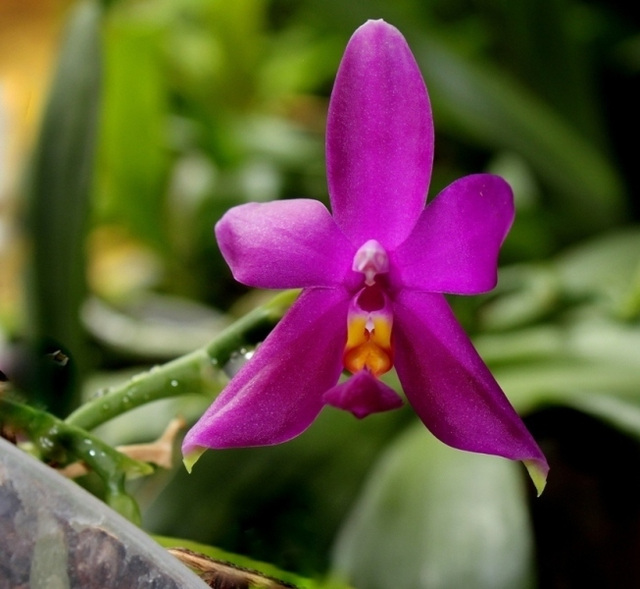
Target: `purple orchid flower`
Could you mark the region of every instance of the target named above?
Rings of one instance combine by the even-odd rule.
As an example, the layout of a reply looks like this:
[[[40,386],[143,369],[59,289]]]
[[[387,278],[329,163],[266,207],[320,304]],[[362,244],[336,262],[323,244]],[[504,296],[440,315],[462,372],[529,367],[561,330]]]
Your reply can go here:
[[[457,180],[424,206],[431,174],[434,143],[432,116],[425,84],[412,54],[400,31],[381,20],[367,22],[356,31],[348,44],[338,72],[329,106],[326,150],[331,214],[319,201],[302,199],[236,206],[225,214],[214,230],[223,254],[238,282],[261,288],[303,288],[296,303],[185,437],[183,452],[189,464],[206,449],[267,445],[288,441],[305,430],[326,404],[350,411],[358,417],[399,407],[403,400],[378,378],[394,366],[406,397],[427,428],[443,442],[455,448],[523,461],[540,493],[549,468],[543,454],[453,316],[443,293],[470,295],[490,291],[497,282],[497,254],[514,218],[513,192],[503,179],[489,174],[470,175]],[[337,384],[344,369],[353,375]]]

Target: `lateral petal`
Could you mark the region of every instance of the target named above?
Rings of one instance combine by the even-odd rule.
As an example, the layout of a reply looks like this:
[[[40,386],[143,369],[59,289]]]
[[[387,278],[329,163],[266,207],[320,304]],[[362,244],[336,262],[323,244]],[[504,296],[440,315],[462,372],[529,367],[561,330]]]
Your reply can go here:
[[[443,442],[458,449],[495,455],[524,462],[531,474],[538,491],[542,491],[548,470],[548,465],[543,454],[460,326],[443,296],[438,294],[411,292],[404,291],[398,298],[394,307],[395,317],[395,328],[396,369],[408,400],[422,421],[433,434]]]
[[[346,335],[346,320],[349,298],[341,289],[310,289],[304,291],[281,321],[256,351],[253,357],[237,374],[185,437],[182,450],[185,456],[197,453],[203,448],[222,448],[273,445],[287,441],[303,432],[313,421],[323,406],[322,394],[337,383],[342,367],[341,359]]]
[[[394,27],[381,20],[369,21],[356,30],[347,46],[337,74],[331,97],[328,115],[326,149],[328,182],[333,214],[338,225],[357,247],[374,237],[387,249],[393,248],[407,237],[424,207],[432,166],[434,140],[431,110],[424,82],[415,60],[402,34]]]
[[[339,229],[326,208],[321,202],[309,199],[295,199],[262,203],[250,203],[231,208],[216,225],[215,231],[218,244],[236,280],[246,285],[263,288],[301,288],[313,286],[328,286],[338,284],[351,269],[354,248]]]
[[[497,284],[497,267],[499,250],[512,224],[515,214],[512,190],[502,178],[487,173],[463,177],[446,188],[425,208],[409,238],[390,254],[390,268],[395,274],[392,280],[403,286],[425,291],[461,294],[477,294],[491,290]]]

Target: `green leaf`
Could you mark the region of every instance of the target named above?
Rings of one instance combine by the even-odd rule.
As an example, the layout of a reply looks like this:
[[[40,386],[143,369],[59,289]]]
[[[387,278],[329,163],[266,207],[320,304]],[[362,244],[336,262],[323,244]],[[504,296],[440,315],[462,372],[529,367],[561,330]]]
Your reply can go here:
[[[161,251],[166,249],[163,202],[169,163],[166,132],[167,123],[166,78],[162,66],[160,47],[163,29],[151,19],[125,18],[119,10],[107,22],[106,32],[104,109],[102,114],[98,188],[103,215],[123,222],[130,231]]]
[[[183,548],[221,562],[228,563],[240,568],[258,572],[263,575],[289,583],[300,589],[349,589],[346,585],[335,582],[309,579],[283,570],[271,564],[255,560],[245,556],[229,552],[216,547],[189,540],[159,536],[153,538],[162,546],[169,548]]]
[[[86,234],[92,182],[101,82],[101,35],[102,9],[96,1],[86,0],[75,6],[68,23],[56,72],[27,178],[29,213],[33,258],[30,276],[29,303],[32,336],[37,346],[49,339],[66,348],[80,372],[85,368],[85,344],[79,318],[79,308],[86,292],[84,244]],[[51,383],[43,377],[42,382],[34,383],[33,388],[56,413],[62,414],[77,402],[77,391],[51,390]]]
[[[414,47],[433,101],[436,123],[447,125],[458,133],[488,147],[513,150],[523,155],[557,195],[548,203],[551,211],[571,217],[571,227],[561,229],[579,235],[610,226],[621,219],[624,208],[625,191],[620,177],[607,156],[587,140],[551,108],[505,73],[480,63],[462,58],[444,42],[433,36]]]
[[[436,589],[470,587],[477,589],[513,589],[533,586],[532,538],[521,474],[521,465],[499,458],[460,452],[444,446],[419,425],[410,429],[391,446],[372,471],[362,494],[335,544],[333,562],[335,571],[361,589],[387,589],[391,587]]]
[[[603,303],[605,307],[621,318],[631,320],[640,316],[640,231],[636,228],[629,228],[604,235],[574,247],[559,257],[555,265],[562,288],[572,298],[588,298]]]
[[[601,123],[597,115],[597,102],[600,96],[594,87],[597,77],[594,73],[593,41],[596,34],[604,35],[603,30],[593,31],[593,23],[602,23],[602,16],[595,7],[578,6],[570,0],[522,0],[518,2],[496,2],[490,1],[480,2],[480,14],[483,10],[489,18],[488,23],[495,35],[495,41],[500,47],[501,64],[513,71],[528,87],[534,90],[586,136],[594,140],[602,140]]]
[[[597,418],[618,430],[637,439],[640,439],[640,398],[623,398],[613,395],[595,395],[584,394],[573,396],[565,400],[565,404]]]
[[[549,404],[560,405],[581,403],[581,399],[596,396],[615,397],[636,405],[640,404],[640,331],[636,325],[622,323],[591,313],[584,312],[561,324],[541,326],[498,334],[486,334],[475,339],[476,346],[514,406],[523,414]]]

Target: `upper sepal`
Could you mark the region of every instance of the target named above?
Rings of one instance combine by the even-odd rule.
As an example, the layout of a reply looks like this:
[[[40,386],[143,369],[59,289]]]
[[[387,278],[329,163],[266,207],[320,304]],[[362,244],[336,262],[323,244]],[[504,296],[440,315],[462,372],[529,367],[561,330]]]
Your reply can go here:
[[[407,237],[424,206],[431,173],[434,141],[432,115],[425,84],[415,60],[402,34],[394,27],[381,20],[367,22],[354,33],[347,46],[338,71],[331,96],[327,126],[326,151],[328,184],[334,218],[347,237],[358,247],[374,237],[386,248],[393,248]]]

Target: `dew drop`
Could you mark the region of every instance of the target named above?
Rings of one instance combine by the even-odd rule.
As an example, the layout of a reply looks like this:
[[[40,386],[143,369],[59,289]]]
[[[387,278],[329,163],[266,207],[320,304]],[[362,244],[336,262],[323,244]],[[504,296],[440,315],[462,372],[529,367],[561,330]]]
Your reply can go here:
[[[224,371],[231,379],[253,355],[256,349],[243,347],[231,353],[228,361],[223,368]]]
[[[47,437],[42,437],[40,438],[39,439],[39,445],[44,449],[49,450],[54,448],[54,441]]]

